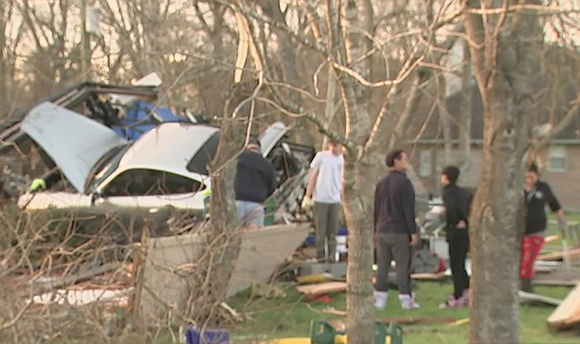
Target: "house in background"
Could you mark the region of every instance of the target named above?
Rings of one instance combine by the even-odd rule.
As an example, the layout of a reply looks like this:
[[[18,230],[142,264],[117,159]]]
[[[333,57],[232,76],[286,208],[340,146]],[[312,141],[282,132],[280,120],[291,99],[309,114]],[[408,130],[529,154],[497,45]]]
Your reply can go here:
[[[546,123],[558,124],[573,107],[572,103],[580,96],[580,54],[561,47],[550,46],[539,61],[537,77],[534,81],[534,107],[530,117],[530,126]],[[441,111],[435,110],[433,115],[425,117],[421,132],[417,130],[416,138],[413,142],[411,158],[416,173],[426,189],[435,195],[440,194],[440,172],[446,163],[445,159],[444,140],[440,113],[449,116],[450,141],[452,149],[449,163],[459,165],[464,164],[464,155],[458,150],[460,123],[460,115],[464,94],[451,77],[447,79],[447,86],[445,102],[445,109]],[[564,207],[571,210],[580,210],[580,174],[576,171],[580,170],[580,110],[574,114],[572,119],[564,129],[549,141],[540,153],[538,162],[542,171],[541,178],[550,183]],[[470,141],[469,170],[460,180],[461,184],[470,187],[477,187],[482,160],[483,118],[483,103],[477,86],[473,79],[470,85],[471,93]]]

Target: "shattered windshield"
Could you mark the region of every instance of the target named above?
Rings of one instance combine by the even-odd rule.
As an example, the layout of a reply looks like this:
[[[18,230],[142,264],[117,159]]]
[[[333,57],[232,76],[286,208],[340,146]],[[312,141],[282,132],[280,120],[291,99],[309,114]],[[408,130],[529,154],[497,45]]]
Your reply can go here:
[[[186,167],[188,171],[204,175],[208,175],[207,165],[209,164],[216,154],[219,141],[219,131],[211,136],[197,151],[192,158],[188,163]]]
[[[125,145],[119,146],[112,149],[103,156],[95,165],[93,169],[89,175],[89,177],[85,186],[87,193],[95,189],[100,183],[111,175],[117,168],[122,158],[128,150],[132,145],[131,143]]]

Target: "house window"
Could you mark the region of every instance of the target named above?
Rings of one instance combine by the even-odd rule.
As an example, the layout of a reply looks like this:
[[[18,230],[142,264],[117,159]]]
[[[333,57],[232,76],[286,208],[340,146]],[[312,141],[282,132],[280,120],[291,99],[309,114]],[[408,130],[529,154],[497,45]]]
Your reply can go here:
[[[548,157],[548,172],[565,172],[566,170],[567,159],[565,147],[561,146],[554,146],[549,148]]]
[[[419,173],[420,177],[427,177],[431,176],[432,170],[432,160],[431,151],[427,150],[422,150],[424,151],[420,151],[419,158]]]

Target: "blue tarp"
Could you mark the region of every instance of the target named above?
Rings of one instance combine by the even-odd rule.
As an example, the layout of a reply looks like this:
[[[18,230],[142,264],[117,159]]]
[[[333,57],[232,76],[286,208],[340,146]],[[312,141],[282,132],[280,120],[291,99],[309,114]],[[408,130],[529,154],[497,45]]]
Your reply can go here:
[[[185,117],[174,114],[169,108],[158,107],[140,100],[135,100],[127,110],[127,116],[119,119],[120,123],[112,127],[112,128],[118,135],[131,141],[135,140],[145,133],[162,123],[169,122],[189,122],[189,120]]]

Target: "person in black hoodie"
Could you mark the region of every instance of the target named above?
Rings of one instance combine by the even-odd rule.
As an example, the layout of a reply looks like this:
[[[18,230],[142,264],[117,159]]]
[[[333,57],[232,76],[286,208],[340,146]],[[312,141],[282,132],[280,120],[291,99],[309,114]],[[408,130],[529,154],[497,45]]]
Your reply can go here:
[[[525,177],[525,182],[524,191],[526,210],[524,238],[522,242],[520,274],[522,291],[533,293],[532,280],[534,276],[534,264],[537,257],[544,245],[545,241],[545,233],[547,225],[547,219],[545,209],[547,204],[551,211],[557,214],[558,222],[560,227],[566,226],[567,221],[560,203],[549,185],[538,178],[538,169],[537,165],[532,163],[528,168]]]
[[[443,169],[441,176],[441,182],[443,186],[442,196],[445,210],[447,224],[446,226],[450,265],[454,288],[453,294],[449,295],[448,300],[444,303],[440,305],[440,308],[449,307],[455,308],[469,306],[469,286],[470,280],[465,267],[466,257],[469,250],[469,239],[468,220],[472,196],[469,192],[456,184],[461,171],[455,166],[448,166]]]
[[[374,218],[375,244],[377,248],[377,259],[378,271],[376,285],[376,290],[374,294],[374,307],[383,309],[386,305],[388,293],[388,276],[391,262],[394,258],[396,263],[397,281],[400,302],[403,309],[412,309],[421,307],[415,301],[411,288],[411,280],[410,276],[412,257],[412,246],[416,246],[420,242],[415,217],[415,192],[412,184],[405,174],[409,165],[408,158],[405,151],[398,149],[387,154],[386,165],[393,170],[376,185],[374,204]]]
[[[264,221],[265,213],[263,204],[274,191],[276,187],[276,183],[273,165],[262,155],[260,141],[252,136],[249,140],[245,150],[238,158],[237,167],[237,172],[235,182],[236,204],[239,216],[243,226],[255,226],[260,227],[264,226]]]

